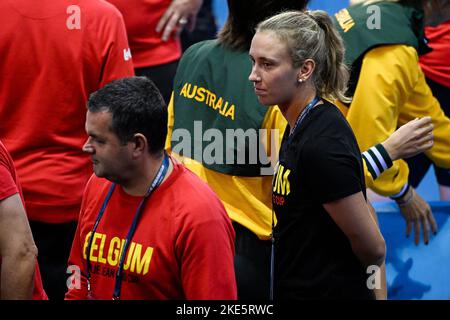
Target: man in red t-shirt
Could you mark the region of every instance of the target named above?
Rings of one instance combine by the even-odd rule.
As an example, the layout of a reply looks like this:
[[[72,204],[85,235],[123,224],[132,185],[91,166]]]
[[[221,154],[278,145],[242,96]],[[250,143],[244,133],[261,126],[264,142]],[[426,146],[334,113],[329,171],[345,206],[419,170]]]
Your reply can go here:
[[[167,131],[167,109],[158,90],[151,80],[144,77],[134,77],[114,81],[89,97],[86,130],[89,136],[83,148],[91,157],[95,174],[91,177],[84,193],[80,217],[68,264],[78,267],[81,281],[75,281],[65,299],[237,299],[233,260],[235,235],[231,221],[217,195],[193,173],[167,155],[164,149]]]
[[[236,299],[237,295],[233,262],[235,234],[230,220],[221,202],[211,189],[194,174],[166,154],[164,148],[167,131],[167,109],[155,85],[145,77],[135,77],[115,81],[96,92],[89,98],[86,127],[89,137],[83,148],[91,157],[94,173],[85,189],[79,221],[68,264],[80,268],[80,281],[75,281],[66,295],[67,299]]]
[[[43,289],[38,265],[36,260],[37,252],[25,212],[23,197],[12,159],[0,140],[0,268],[1,272],[0,283],[0,299],[37,299],[35,300],[48,299]]]
[[[98,0],[39,0],[21,0],[17,1],[0,1],[0,19],[2,26],[0,37],[0,71],[2,82],[0,89],[0,137],[14,160],[23,188],[30,225],[39,251],[39,259],[44,286],[50,298],[63,298],[66,290],[66,268],[81,203],[82,191],[92,172],[88,157],[80,151],[86,137],[84,130],[85,106],[88,95],[112,80],[134,75],[123,19],[119,11],[109,3]]]

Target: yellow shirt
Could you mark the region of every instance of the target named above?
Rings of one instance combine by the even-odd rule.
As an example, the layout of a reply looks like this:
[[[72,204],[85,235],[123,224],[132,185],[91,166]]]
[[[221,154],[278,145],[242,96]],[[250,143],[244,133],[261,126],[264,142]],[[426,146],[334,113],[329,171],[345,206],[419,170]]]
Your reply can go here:
[[[427,84],[418,63],[418,56],[416,50],[412,47],[404,45],[385,45],[370,50],[364,57],[356,90],[350,107],[346,116],[356,136],[360,149],[364,151],[376,143],[383,141],[400,126],[417,117],[432,116],[434,128],[434,146],[425,153],[437,165],[444,168],[450,168],[450,120],[444,114],[440,107],[439,103],[433,96]],[[407,182],[409,170],[405,161],[399,160],[394,162],[393,166],[374,181],[369,181],[368,186],[378,193],[387,196],[397,194]]]

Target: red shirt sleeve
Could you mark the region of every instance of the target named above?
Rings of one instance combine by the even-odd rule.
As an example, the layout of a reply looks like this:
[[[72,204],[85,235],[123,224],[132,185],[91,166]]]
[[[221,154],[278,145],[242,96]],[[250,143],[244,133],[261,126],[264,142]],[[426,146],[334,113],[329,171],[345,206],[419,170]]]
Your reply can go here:
[[[102,28],[102,32],[101,39],[103,39],[103,46],[100,50],[104,56],[103,63],[103,68],[100,81],[100,87],[101,87],[114,80],[126,77],[130,77],[135,75],[133,65],[133,63],[129,46],[125,27],[123,19],[119,11],[116,10],[114,15],[109,19],[107,20],[105,28]]]
[[[19,192],[18,188],[9,170],[3,163],[1,159],[0,160],[0,201],[13,195]]]

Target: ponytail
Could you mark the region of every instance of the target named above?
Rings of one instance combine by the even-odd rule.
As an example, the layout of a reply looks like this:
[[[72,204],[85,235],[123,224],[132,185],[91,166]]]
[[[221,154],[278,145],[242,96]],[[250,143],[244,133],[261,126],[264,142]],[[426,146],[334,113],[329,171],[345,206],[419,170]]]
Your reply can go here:
[[[334,99],[338,99],[343,102],[347,103],[351,102],[349,98],[345,96],[347,85],[349,78],[349,72],[347,67],[344,62],[345,54],[345,50],[342,38],[334,26],[332,21],[328,15],[323,11],[311,11],[310,14],[324,33],[324,46],[326,49],[324,53],[326,54],[325,63],[320,73],[320,78],[321,84],[319,84],[323,95]]]

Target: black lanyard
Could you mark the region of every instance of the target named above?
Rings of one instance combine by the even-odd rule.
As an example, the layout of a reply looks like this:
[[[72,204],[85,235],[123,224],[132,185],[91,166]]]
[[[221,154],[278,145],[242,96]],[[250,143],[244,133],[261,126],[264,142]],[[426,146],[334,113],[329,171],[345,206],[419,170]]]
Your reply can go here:
[[[118,300],[120,297],[122,274],[127,249],[136,229],[137,223],[146,200],[148,199],[153,192],[162,182],[168,170],[169,164],[169,158],[165,152],[164,155],[164,159],[152,183],[140,203],[137,209],[131,226],[129,230],[122,249],[118,268],[115,279],[115,285],[112,300]],[[110,188],[99,212],[93,228],[91,234],[87,248],[87,283],[88,295],[91,296],[92,294],[90,281],[91,277],[91,270],[90,253],[94,234],[115,188],[117,184],[113,183]]]
[[[274,283],[275,261],[275,241],[274,230],[275,226],[274,221],[275,215],[272,207],[272,224],[271,229],[272,227],[271,240],[271,251],[270,274],[270,280],[269,297],[270,301],[274,299]],[[288,137],[288,142],[293,137],[295,132],[300,126],[300,125],[312,108],[319,102],[321,98],[317,95],[303,110],[298,117],[295,123],[291,133]],[[272,187],[273,187],[276,171],[272,181]],[[278,169],[279,163],[276,168]]]

